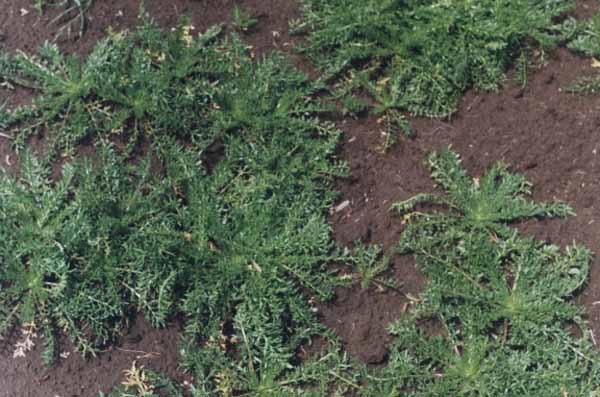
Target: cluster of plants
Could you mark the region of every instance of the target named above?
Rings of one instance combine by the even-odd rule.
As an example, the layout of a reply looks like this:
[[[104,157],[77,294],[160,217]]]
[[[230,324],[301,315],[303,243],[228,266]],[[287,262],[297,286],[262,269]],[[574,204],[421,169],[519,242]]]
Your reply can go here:
[[[346,396],[361,388],[359,383],[366,373],[365,368],[359,365],[354,365],[340,352],[340,348],[333,339],[329,341],[333,343],[325,350],[304,360],[303,364],[288,369],[284,378],[276,376],[278,369],[268,370],[268,374],[263,375],[261,379],[255,378],[255,374],[245,373],[223,372],[219,378],[219,387],[211,391],[199,388],[195,385],[185,382],[181,385],[164,375],[142,367],[138,367],[134,361],[132,368],[125,371],[124,381],[107,394],[100,392],[100,397],[156,397],[161,396],[178,397],[190,395],[195,396],[260,396],[269,397],[273,396],[318,397],[330,396],[339,397]],[[243,392],[234,390],[235,386],[251,384],[253,389]],[[252,376],[247,378],[239,375]],[[330,337],[326,332],[324,337]]]
[[[531,186],[522,176],[511,174],[505,165],[499,163],[480,179],[468,177],[454,151],[447,150],[429,158],[433,178],[447,193],[441,195],[423,194],[393,206],[393,210],[400,213],[408,224],[399,244],[399,253],[415,255],[418,265],[428,278],[428,286],[406,315],[389,326],[394,339],[386,366],[370,369],[345,357],[332,338],[328,349],[281,377],[278,367],[264,361],[259,371],[250,359],[244,367],[228,368],[216,375],[217,387],[211,391],[194,384],[191,390],[199,395],[236,395],[240,383],[253,384],[243,395],[270,396],[471,396],[525,395],[594,396],[600,392],[600,359],[594,345],[594,338],[586,323],[584,309],[571,300],[583,286],[588,275],[591,253],[583,247],[574,244],[563,252],[557,247],[520,234],[510,225],[516,221],[573,215],[572,209],[562,203],[536,203],[528,200]],[[221,363],[218,345],[233,342],[224,332],[220,340],[207,343],[200,349],[196,344],[193,358],[206,357],[206,363]],[[379,254],[376,248],[361,248],[356,256],[358,263],[378,263]],[[128,386],[138,394],[114,394],[118,396],[145,396],[131,381]],[[157,385],[167,385],[165,379],[156,377]],[[246,344],[246,339],[232,343]],[[154,390],[154,385],[143,390]]]
[[[359,281],[362,287],[397,288],[382,276],[391,264],[379,247],[358,245],[351,251],[339,249],[332,240],[326,216],[335,199],[330,183],[347,171],[334,157],[340,131],[317,117],[331,108],[317,98],[325,86],[298,72],[285,57],[274,53],[257,62],[236,34],[225,37],[218,26],[197,35],[187,22],[167,33],[148,21],[133,32],[109,33],[85,60],[63,55],[55,44],[45,44],[37,55],[0,53],[0,79],[4,86],[19,85],[39,92],[32,104],[11,110],[0,107],[0,133],[11,138],[20,155],[19,168],[0,173],[0,337],[23,325],[28,335],[41,334],[44,362],[51,364],[61,350],[59,335],[64,334],[83,355],[92,355],[117,340],[139,313],[160,328],[177,316],[185,319],[180,364],[195,380],[188,390],[193,396],[346,396],[531,395],[592,396],[600,394],[600,363],[582,308],[571,301],[587,279],[591,253],[577,244],[565,250],[520,235],[510,224],[520,220],[573,215],[571,208],[561,203],[538,204],[529,200],[531,185],[500,163],[479,179],[468,176],[451,150],[429,157],[433,178],[447,194],[422,194],[393,207],[409,223],[400,240],[399,253],[413,255],[430,283],[408,314],[389,327],[395,337],[387,365],[372,370],[346,357],[337,339],[318,321],[315,302],[330,298],[336,284]],[[572,47],[594,56],[592,35],[595,19],[583,26],[567,21],[556,28],[554,18],[571,5],[561,1],[330,1],[306,0],[304,26],[310,29],[305,50],[338,82],[334,91],[352,113],[368,106],[352,94],[369,92],[375,100],[374,112],[384,115],[385,122],[409,130],[400,110],[433,116],[451,114],[459,95],[469,86],[494,89],[515,57],[524,58],[523,38],[527,37],[546,47],[568,37]],[[134,365],[109,397],[183,395],[184,390],[164,376]],[[26,148],[30,137],[42,136],[48,150],[42,155]],[[328,266],[334,262],[350,264],[356,273],[340,278]],[[237,30],[250,30],[254,20],[238,9]],[[88,158],[71,158],[83,144],[94,149]],[[303,348],[317,337],[324,345],[307,355]],[[422,324],[434,322],[438,333],[432,334]],[[58,157],[68,157],[57,175]]]
[[[401,112],[408,112],[420,116],[441,117],[453,114],[458,100],[465,90],[472,87],[482,90],[494,90],[502,81],[506,70],[527,53],[530,45],[542,49],[556,45],[560,37],[555,30],[556,19],[572,7],[574,2],[557,0],[487,0],[483,1],[411,0],[304,0],[303,18],[292,23],[293,30],[306,33],[305,41],[301,48],[335,84],[334,95],[342,101],[347,112],[358,113],[369,109],[382,116],[382,121],[410,133]]]
[[[45,361],[50,364],[60,350],[57,335],[64,332],[80,352],[90,355],[117,339],[137,313],[141,313],[156,326],[164,326],[177,314],[186,318],[181,363],[197,380],[192,392],[198,396],[282,393],[306,396],[322,395],[346,368],[335,344],[299,367],[298,350],[314,336],[327,333],[316,319],[314,302],[330,297],[337,279],[325,266],[349,255],[333,245],[326,217],[335,197],[329,183],[346,171],[333,157],[340,132],[314,117],[323,108],[312,96],[320,87],[292,68],[291,63],[277,53],[256,63],[236,36],[221,39],[216,28],[195,36],[187,25],[167,34],[148,22],[136,32],[109,35],[83,62],[63,57],[55,46],[44,46],[39,57],[3,55],[1,76],[14,83],[36,88],[42,92],[32,105],[3,113],[2,123],[20,147],[32,133],[41,133],[52,148],[72,153],[82,141],[94,142],[96,154],[86,159],[67,160],[59,177],[52,177],[52,160],[22,149],[20,169],[14,174],[6,170],[0,178],[0,332],[3,336],[24,322],[43,336]]]

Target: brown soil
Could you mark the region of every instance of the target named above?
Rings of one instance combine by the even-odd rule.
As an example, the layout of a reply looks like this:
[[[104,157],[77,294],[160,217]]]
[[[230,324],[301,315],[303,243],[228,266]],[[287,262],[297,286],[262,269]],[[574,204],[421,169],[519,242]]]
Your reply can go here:
[[[574,55],[562,48],[548,53],[548,64],[531,75],[525,90],[508,80],[505,88],[496,93],[467,92],[452,120],[413,119],[416,139],[403,138],[385,154],[379,150],[382,142],[381,129],[374,117],[340,121],[339,126],[345,133],[340,155],[350,165],[351,177],[338,182],[341,202],[348,200],[351,205],[330,217],[335,237],[342,246],[358,241],[381,244],[390,253],[403,229],[402,221],[388,211],[392,203],[435,188],[423,163],[427,154],[451,145],[463,157],[466,168],[476,177],[492,164],[500,160],[510,164],[514,171],[524,173],[534,185],[534,199],[539,200],[563,200],[575,207],[578,216],[563,220],[528,222],[520,226],[524,232],[563,246],[576,241],[600,253],[600,207],[594,203],[600,192],[600,136],[596,132],[600,126],[600,97],[583,97],[566,93],[565,88],[579,77],[594,73],[589,60]],[[96,396],[100,385],[103,391],[118,383],[123,369],[128,368],[139,353],[133,351],[157,352],[162,355],[145,359],[146,365],[182,379],[177,370],[177,329],[155,330],[139,320],[132,331],[143,338],[125,338],[120,347],[104,353],[97,359],[86,361],[73,354],[50,370],[44,369],[34,351],[25,359],[12,359],[9,341],[0,355],[0,372],[9,375],[0,378],[0,396]],[[320,306],[321,320],[341,337],[349,353],[372,365],[385,361],[389,339],[387,328],[389,322],[399,317],[409,304],[406,295],[418,295],[426,282],[410,258],[395,255],[393,259],[393,274],[402,285],[402,292],[370,290],[361,291],[358,287],[338,290],[335,301]],[[255,11],[262,18],[258,30],[245,37],[259,55],[276,48],[290,53],[290,38],[287,32],[287,21],[299,15],[298,6],[294,0],[248,0],[235,3]],[[46,26],[52,15],[40,17],[33,12],[21,17],[20,8],[31,9],[29,0],[0,0],[0,28],[7,49],[30,51],[52,35],[54,30]],[[145,1],[147,11],[164,26],[173,26],[182,14],[190,15],[197,29],[229,21],[233,0],[173,0],[169,2]],[[98,0],[90,13],[91,20],[84,39],[62,44],[68,51],[85,55],[110,24],[116,29],[131,27],[137,23],[138,1],[128,0]],[[589,283],[578,299],[588,307],[589,320],[596,335],[600,335],[600,307],[594,304],[600,300],[600,259],[594,259]],[[596,0],[581,0],[572,15],[578,18],[589,18],[598,8]],[[18,91],[9,97],[12,104],[25,103],[30,97],[30,93]],[[6,142],[0,138],[0,162],[8,154]],[[297,64],[305,70],[310,70],[305,61],[293,54]]]
[[[300,15],[297,3],[292,0],[173,0],[167,2],[157,0],[144,0],[145,12],[161,25],[167,27],[176,26],[182,16],[189,17],[197,31],[202,31],[216,24],[222,24],[231,29],[231,20],[232,10],[235,5],[250,12],[259,19],[259,24],[246,38],[248,43],[256,48],[256,54],[262,54],[273,49],[287,49],[291,48],[288,30],[288,21]],[[47,40],[53,40],[58,25],[49,23],[59,11],[50,9],[44,15],[40,15],[33,9],[29,0],[0,0],[0,35],[4,47],[11,50],[34,51]],[[82,39],[77,39],[74,34],[71,38],[64,36],[59,37],[59,44],[64,51],[84,55],[90,52],[96,42],[103,37],[109,27],[116,31],[133,28],[138,22],[141,0],[104,0],[95,2],[88,12],[88,21],[85,34]],[[27,10],[23,16],[21,10]]]

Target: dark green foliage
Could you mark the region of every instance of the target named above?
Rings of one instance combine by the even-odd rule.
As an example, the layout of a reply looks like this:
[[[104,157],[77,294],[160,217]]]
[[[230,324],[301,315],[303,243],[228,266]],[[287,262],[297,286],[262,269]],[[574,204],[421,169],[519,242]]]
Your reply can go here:
[[[508,173],[504,165],[497,165],[477,182],[472,181],[460,166],[457,154],[448,150],[439,155],[431,155],[430,162],[433,179],[448,192],[445,196],[421,195],[394,207],[402,213],[410,212],[417,203],[441,204],[447,208],[444,212],[430,213],[413,212],[408,215],[409,224],[401,239],[400,252],[414,254],[418,265],[429,279],[428,287],[410,316],[398,322],[390,328],[397,337],[390,358],[390,365],[379,374],[374,386],[388,391],[388,396],[404,389],[406,395],[430,396],[449,395],[474,396],[525,395],[529,396],[556,395],[583,396],[593,395],[599,389],[600,359],[595,350],[585,321],[583,308],[572,303],[571,299],[584,284],[588,273],[591,253],[584,248],[574,245],[561,254],[560,248],[521,236],[507,225],[511,222],[532,217],[565,216],[572,211],[562,204],[536,204],[525,200],[521,195],[529,193],[529,186],[523,177]],[[426,320],[436,322],[442,327],[437,336],[427,335],[418,325]],[[575,338],[573,329],[581,330],[582,336]]]
[[[237,396],[476,396],[590,396],[598,392],[600,370],[582,308],[570,301],[586,281],[591,253],[579,246],[561,250],[516,234],[509,224],[524,219],[572,215],[572,210],[562,203],[538,204],[528,200],[531,185],[499,164],[478,180],[468,176],[451,150],[429,158],[433,177],[446,194],[422,195],[394,206],[409,224],[400,241],[401,253],[411,253],[431,282],[410,313],[390,328],[396,337],[386,366],[370,370],[347,359],[331,334],[317,321],[315,301],[330,298],[338,280],[326,266],[341,261],[354,267],[363,287],[396,288],[379,276],[389,268],[388,256],[377,247],[358,246],[354,251],[339,251],[332,242],[326,216],[336,197],[329,187],[334,178],[345,174],[345,167],[333,161],[339,131],[315,117],[327,108],[314,97],[324,85],[311,82],[279,54],[254,62],[236,36],[222,40],[216,27],[194,38],[188,24],[167,35],[148,22],[134,33],[108,35],[84,62],[63,56],[54,45],[45,45],[38,57],[2,55],[0,72],[7,81],[41,91],[34,105],[11,112],[0,107],[0,128],[13,132],[18,147],[32,134],[44,133],[56,151],[73,153],[81,141],[95,141],[98,153],[90,159],[66,162],[60,177],[50,180],[51,166],[24,150],[17,176],[4,171],[0,186],[0,336],[21,324],[44,335],[44,360],[49,364],[56,356],[59,332],[65,332],[83,354],[91,354],[118,337],[135,315],[142,314],[156,326],[165,326],[175,314],[185,319],[181,365],[196,379],[189,392],[196,397]],[[354,69],[335,56],[334,76],[347,71],[349,78],[337,93],[349,113],[363,112],[368,102],[356,101],[353,92],[365,87],[378,102],[373,109],[390,128],[409,128],[400,110],[430,106],[426,95],[447,94],[437,106],[445,112],[469,83],[487,89],[496,83],[525,34],[545,45],[551,42],[543,29],[564,5],[558,2],[457,2],[366,2],[364,14],[352,14],[359,3],[336,1],[321,5],[348,9],[339,17],[355,16],[370,32],[366,39],[351,34],[331,47],[331,55],[349,51]],[[165,376],[133,366],[111,397],[180,395],[183,391]],[[399,40],[380,54],[375,47],[344,46],[359,37],[362,44],[385,42],[380,29]],[[315,353],[305,354],[303,348],[317,336],[325,345]],[[436,321],[442,330],[434,336],[422,329],[425,321]],[[432,58],[435,54],[439,80],[426,80]],[[455,53],[462,58],[459,84],[453,80]],[[364,69],[357,66],[363,50],[375,61]],[[419,204],[433,204],[439,211],[413,212]],[[439,49],[424,45],[434,39],[448,41]],[[410,58],[409,74],[395,73]],[[404,102],[405,91],[422,99]],[[377,20],[403,22],[395,25],[376,25]],[[106,141],[126,142],[124,151]],[[492,31],[494,40],[480,32]]]
[[[177,199],[168,186],[151,177],[147,165],[134,169],[124,165],[111,148],[101,150],[101,169],[87,164],[65,165],[61,179],[55,184],[50,182],[48,169],[41,166],[33,155],[25,153],[18,180],[4,174],[0,180],[0,234],[2,241],[0,248],[0,304],[2,333],[7,332],[11,326],[25,322],[35,322],[49,340],[57,328],[66,332],[80,351],[94,354],[97,347],[111,341],[127,319],[131,310],[142,311],[156,325],[164,325],[167,317],[174,312],[175,292],[186,270],[185,241],[177,230]]]
[[[262,363],[258,366],[244,362],[245,366],[232,365],[223,357],[222,348],[215,346],[216,342],[209,341],[202,349],[198,349],[187,357],[205,362],[205,369],[211,376],[211,383],[207,382],[208,377],[204,377],[192,387],[192,395],[196,397],[240,395],[258,397],[272,397],[283,396],[306,397],[345,396],[352,391],[360,388],[360,381],[364,375],[364,370],[361,365],[356,365],[340,353],[341,347],[329,339],[326,330],[320,330],[330,342],[323,351],[312,355],[304,360],[300,365],[293,367],[281,367],[281,363],[277,360]],[[240,349],[242,354],[246,354],[243,350],[248,348],[244,341],[240,341]],[[184,364],[190,363],[184,359]]]
[[[230,44],[214,41],[220,30],[218,26],[194,38],[190,26],[182,24],[178,30],[165,35],[154,25],[147,23],[134,33],[113,33],[99,43],[84,62],[62,55],[55,44],[46,44],[40,50],[39,56],[32,56],[22,53],[12,56],[4,54],[0,57],[0,76],[11,83],[35,89],[41,93],[33,105],[18,109],[9,115],[3,115],[1,123],[15,133],[17,146],[22,146],[28,136],[43,132],[53,142],[52,149],[71,154],[78,143],[90,138],[118,136],[133,146],[142,134],[146,137],[172,135],[194,142],[202,150],[212,144],[227,127],[222,119],[211,117],[230,111],[216,112],[236,89],[229,84],[241,73],[248,73],[250,58],[242,56],[246,47],[234,38]],[[245,116],[238,113],[235,117]]]
[[[174,178],[187,172],[190,177],[180,183],[180,191],[190,199],[183,217],[188,220],[185,227],[202,256],[196,261],[207,264],[184,298],[182,309],[189,319],[185,332],[189,339],[184,356],[185,366],[197,374],[198,387],[210,396],[219,388],[249,392],[266,387],[287,372],[300,344],[322,331],[310,306],[300,292],[299,285],[318,299],[328,298],[333,290],[333,280],[323,265],[337,258],[324,215],[332,203],[333,195],[323,191],[324,183],[339,172],[327,159],[334,149],[337,134],[333,129],[321,127],[311,120],[286,116],[281,105],[281,114],[257,117],[255,122],[237,127],[243,134],[232,134],[225,143],[226,154],[208,178],[200,178],[187,163],[172,162],[168,172]],[[305,106],[289,96],[289,106]]]
[[[470,395],[487,396],[510,395],[567,395],[588,396],[600,386],[597,380],[600,369],[600,362],[583,319],[584,309],[568,302],[586,279],[590,256],[587,250],[574,246],[562,255],[557,248],[515,235],[503,241],[494,241],[487,235],[476,232],[459,242],[450,242],[444,247],[424,247],[426,236],[413,241],[417,262],[429,279],[428,288],[421,297],[423,303],[415,309],[415,318],[402,321],[391,328],[398,337],[391,358],[400,369],[387,369],[406,374],[404,379],[397,377],[393,382],[394,388],[406,388],[419,391],[415,395]],[[429,318],[436,318],[444,331],[438,336],[428,336],[414,324]],[[583,338],[574,337],[570,328],[583,329]]]
[[[488,90],[495,89],[504,77],[504,73],[516,57],[525,38],[529,38],[543,47],[555,45],[557,39],[550,29],[554,24],[553,19],[571,7],[574,2],[553,0],[512,0],[458,1],[432,0],[424,1],[402,0],[304,0],[304,19],[294,25],[295,30],[308,32],[306,44],[303,48],[330,77],[345,76],[342,86],[351,91],[358,88],[369,91],[380,103],[378,97],[388,96],[386,107],[410,112],[417,115],[446,116],[454,111],[459,97],[469,87]]]
[[[580,21],[570,19],[564,22],[561,27],[562,32],[568,41],[568,48],[588,56],[600,56],[600,14],[596,14],[590,20]]]

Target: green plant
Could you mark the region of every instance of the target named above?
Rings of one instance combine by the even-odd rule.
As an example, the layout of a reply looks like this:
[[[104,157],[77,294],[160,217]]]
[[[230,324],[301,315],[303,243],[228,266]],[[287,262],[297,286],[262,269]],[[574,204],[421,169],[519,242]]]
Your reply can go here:
[[[351,277],[358,280],[362,289],[367,289],[374,283],[378,288],[383,289],[390,288],[395,289],[396,287],[393,280],[387,280],[379,278],[381,274],[386,272],[390,267],[390,256],[382,254],[382,247],[375,245],[366,246],[362,244],[357,244],[348,256],[348,260],[352,265],[355,272]]]
[[[324,349],[305,358],[302,363],[294,367],[281,367],[279,361],[266,362],[253,366],[238,366],[224,365],[222,354],[217,352],[212,346],[207,346],[193,353],[194,360],[206,361],[205,371],[210,371],[214,384],[203,382],[197,382],[191,389],[193,396],[230,396],[234,395],[260,397],[290,396],[301,397],[345,396],[361,388],[360,384],[365,371],[364,367],[351,361],[342,353],[339,345],[323,328],[322,332],[328,343]],[[210,363],[217,364],[212,369]],[[240,344],[246,343],[240,340]]]
[[[234,6],[232,13],[232,23],[235,29],[242,32],[248,32],[254,28],[258,23],[258,19],[254,17],[251,13],[243,9],[238,6]]]
[[[341,251],[333,244],[326,216],[336,197],[330,189],[333,179],[346,174],[346,166],[333,160],[340,132],[316,117],[329,108],[315,98],[324,86],[297,72],[283,56],[274,54],[256,63],[237,37],[219,38],[219,27],[194,37],[186,22],[169,34],[148,23],[133,33],[111,33],[84,62],[61,55],[56,46],[46,45],[37,57],[2,54],[0,70],[4,80],[41,91],[34,105],[11,111],[0,107],[0,124],[21,147],[32,133],[44,133],[54,150],[72,154],[83,141],[95,142],[97,151],[88,161],[68,160],[58,178],[51,179],[51,164],[24,150],[17,175],[4,171],[0,178],[0,336],[20,325],[25,340],[37,332],[43,335],[45,361],[50,364],[59,348],[59,332],[64,332],[82,353],[90,354],[119,337],[135,314],[141,313],[156,326],[164,326],[177,314],[185,321],[180,364],[196,379],[189,391],[193,396],[325,396],[550,395],[589,396],[598,392],[599,366],[582,308],[570,302],[587,278],[591,253],[576,244],[565,251],[517,234],[509,225],[520,220],[571,215],[573,210],[563,203],[540,204],[529,201],[530,183],[499,164],[479,179],[468,177],[455,153],[448,151],[429,157],[433,177],[446,194],[422,195],[393,206],[409,223],[400,241],[400,252],[412,254],[431,282],[407,315],[390,328],[396,338],[385,367],[369,369],[346,358],[338,341],[318,322],[316,301],[330,298],[339,280],[326,266],[332,263],[352,264],[363,287],[392,285],[379,277],[390,265],[380,248],[358,245],[354,251]],[[401,124],[402,118],[385,78],[370,82],[379,73],[372,67],[353,71],[335,94],[348,99],[354,90],[367,85],[377,100],[376,114]],[[183,391],[164,376],[134,365],[111,396],[179,395]],[[439,322],[442,331],[431,336],[420,326],[427,320]],[[317,337],[325,343],[321,350],[309,355],[302,350]],[[433,204],[437,211],[416,212],[418,206]],[[550,16],[562,6],[553,3],[544,8]],[[357,112],[363,107],[350,99],[347,106]],[[466,2],[455,10],[461,17]]]
[[[45,133],[53,155],[60,151],[69,156],[78,144],[86,139],[121,135],[123,141],[134,147],[140,138],[170,134],[192,141],[203,149],[213,143],[218,132],[209,133],[213,108],[220,105],[214,99],[221,99],[229,77],[236,74],[234,58],[245,50],[244,46],[234,39],[232,44],[225,44],[226,51],[214,40],[221,30],[216,27],[195,38],[190,35],[190,26],[183,24],[174,32],[165,35],[154,24],[146,23],[134,33],[113,33],[99,43],[83,63],[73,56],[64,57],[55,44],[44,44],[38,57],[20,53],[14,56],[0,55],[0,78],[39,91],[40,95],[33,104],[16,110],[3,117],[7,129],[15,134],[15,144],[22,147],[26,139],[33,134]],[[249,63],[248,58],[241,58],[244,62]]]
[[[600,56],[600,42],[599,38],[600,30],[600,14],[597,14],[588,20],[584,21],[580,21],[572,19],[565,21],[561,27],[562,33],[567,41],[568,48],[588,56]]]
[[[525,89],[527,85],[529,76],[530,62],[529,48],[526,47],[521,49],[520,53],[516,61],[515,69],[517,82],[520,84],[522,89]]]
[[[304,18],[292,25],[295,31],[307,33],[306,42],[300,49],[309,55],[330,78],[341,79],[343,89],[350,92],[360,90],[367,91],[380,103],[386,103],[385,108],[433,117],[447,116],[452,114],[462,93],[470,87],[487,90],[496,89],[504,77],[504,73],[513,62],[524,39],[528,38],[542,47],[554,46],[559,39],[553,29],[554,19],[573,5],[571,1],[542,0],[464,1],[451,2],[444,0],[412,1],[383,0],[304,0]]]
[[[579,21],[572,19],[566,20],[560,28],[567,44],[568,48],[578,53],[592,57],[592,66],[596,67],[600,66],[596,57],[600,56],[600,14],[596,14],[591,19],[584,21]],[[597,94],[600,90],[600,77],[597,75],[580,78],[573,84],[566,89],[570,92],[578,94],[589,95]]]
[[[585,95],[594,95],[600,92],[600,76],[593,77],[587,77],[581,78],[576,82],[567,88],[568,92]]]
[[[399,247],[400,252],[414,254],[418,265],[429,279],[428,286],[409,316],[394,324],[390,331],[397,336],[390,357],[390,364],[374,376],[373,389],[393,395],[403,389],[407,395],[451,395],[474,396],[523,395],[566,395],[583,396],[594,395],[599,389],[600,360],[592,344],[592,337],[585,321],[583,308],[571,302],[572,297],[580,290],[587,277],[591,255],[585,248],[575,245],[563,252],[557,247],[520,236],[508,224],[520,219],[567,215],[572,211],[562,204],[536,204],[525,200],[522,195],[528,193],[529,187],[523,177],[508,173],[504,165],[497,165],[479,180],[469,178],[459,164],[458,156],[449,150],[429,158],[434,180],[447,191],[446,195],[421,195],[394,206],[410,223],[402,236]],[[419,326],[420,322],[434,319],[442,328],[437,335],[427,335]],[[443,205],[444,211],[430,213],[412,212],[417,204]],[[581,331],[582,337],[573,336],[573,328]]]

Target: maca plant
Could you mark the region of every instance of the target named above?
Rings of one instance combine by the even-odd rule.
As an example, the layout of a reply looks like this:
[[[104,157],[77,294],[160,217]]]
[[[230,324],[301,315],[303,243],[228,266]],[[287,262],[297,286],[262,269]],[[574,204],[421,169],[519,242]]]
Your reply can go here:
[[[591,19],[581,21],[573,19],[569,19],[563,22],[561,26],[561,31],[567,41],[568,48],[579,53],[589,56],[600,56],[600,42],[597,35],[600,33],[600,14],[596,13]]]
[[[193,166],[199,159],[191,157],[187,160],[177,153],[163,157],[180,159],[169,163],[167,171],[188,203],[182,215],[191,242],[198,247],[196,263],[204,270],[192,282],[183,299],[181,307],[187,318],[183,351],[183,365],[199,380],[195,386],[198,395],[256,394],[298,389],[298,396],[309,385],[314,385],[315,381],[290,372],[300,347],[314,336],[323,334],[324,328],[317,322],[312,301],[331,297],[335,280],[324,265],[341,257],[332,243],[325,216],[335,197],[324,189],[329,180],[341,170],[327,159],[334,151],[337,134],[334,129],[319,127],[314,120],[286,116],[282,104],[281,111],[257,117],[255,122],[238,126],[243,135],[233,134],[225,141],[226,154],[208,176],[202,178],[201,170]],[[305,106],[289,96],[285,106]],[[332,380],[320,375],[318,383],[329,384]],[[254,112],[259,111],[261,101],[256,97]],[[310,365],[330,365],[330,359],[324,362]],[[309,302],[301,290],[310,295]]]
[[[63,57],[54,46],[46,46],[39,57],[3,55],[0,68],[5,79],[41,91],[34,104],[12,111],[0,109],[0,125],[13,134],[19,146],[32,134],[42,132],[56,151],[73,153],[81,141],[96,142],[97,153],[88,160],[68,160],[59,177],[51,179],[51,165],[24,150],[17,174],[3,173],[0,182],[0,335],[21,326],[26,336],[42,333],[47,363],[57,356],[60,332],[69,337],[78,350],[89,356],[119,337],[134,316],[143,315],[156,326],[166,326],[175,315],[184,321],[181,365],[196,379],[189,391],[194,396],[278,396],[519,395],[589,395],[597,390],[598,364],[581,309],[569,301],[587,279],[590,252],[576,245],[563,254],[558,248],[518,236],[508,225],[521,219],[568,215],[573,212],[564,204],[538,204],[528,201],[529,184],[500,165],[479,180],[468,177],[451,151],[430,158],[434,177],[447,194],[422,196],[394,207],[405,214],[428,200],[440,207],[438,212],[410,212],[400,246],[403,253],[413,253],[431,283],[411,314],[391,328],[397,336],[386,367],[370,371],[346,358],[334,337],[317,321],[315,301],[330,297],[338,280],[326,266],[339,260],[355,264],[366,286],[388,267],[376,248],[358,250],[351,259],[332,242],[326,216],[335,199],[330,183],[347,170],[334,160],[339,131],[316,117],[327,108],[314,97],[324,85],[310,81],[279,54],[255,62],[237,36],[221,39],[216,28],[196,36],[187,24],[167,34],[148,22],[133,33],[112,33],[83,61]],[[117,395],[180,393],[173,383],[135,366]],[[424,319],[434,319],[442,325],[440,335],[428,336],[419,326]],[[326,345],[316,354],[304,354],[304,348],[316,336]]]
[[[433,179],[449,193],[440,196],[422,195],[395,206],[409,223],[401,238],[400,252],[415,255],[417,264],[429,279],[428,286],[409,316],[393,324],[390,331],[397,336],[391,352],[389,365],[373,376],[373,380],[366,395],[400,395],[450,395],[473,396],[524,395],[558,395],[581,396],[595,395],[599,389],[600,358],[593,347],[593,338],[584,319],[584,309],[570,301],[584,284],[588,274],[591,255],[585,248],[575,245],[563,252],[557,247],[522,236],[509,227],[509,223],[521,219],[568,215],[572,211],[562,204],[536,204],[525,200],[522,194],[529,192],[529,186],[521,176],[510,174],[504,165],[497,165],[479,180],[469,178],[459,164],[458,155],[448,150],[430,158]],[[414,212],[415,205],[427,203],[446,207],[438,212]],[[425,320],[439,324],[438,334],[430,335],[419,327]]]
[[[421,1],[377,0],[304,0],[303,18],[291,25],[297,31],[306,33],[306,40],[300,49],[308,54],[325,73],[339,83],[337,91],[343,96],[366,92],[391,112],[391,118],[403,122],[394,111],[407,111],[416,115],[447,116],[453,113],[459,98],[465,90],[471,87],[488,90],[497,88],[504,77],[504,73],[519,54],[526,38],[542,48],[556,44],[558,40],[552,28],[556,18],[573,6],[573,1],[540,0],[513,0],[457,1],[435,0]]]
[[[475,233],[458,247],[416,252],[417,262],[429,279],[429,284],[411,316],[396,323],[390,329],[397,337],[389,359],[392,364],[375,377],[383,380],[375,384],[382,388],[417,391],[413,395],[562,395],[587,396],[598,391],[600,362],[584,319],[584,309],[569,301],[586,279],[590,256],[588,250],[575,246],[562,255],[558,248],[515,235],[503,241],[496,241],[481,233]],[[416,324],[434,319],[441,328],[438,335],[430,336]],[[576,337],[574,329],[582,331],[583,335]]]
[[[511,234],[507,224],[532,218],[563,217],[574,214],[573,210],[565,203],[536,203],[527,199],[531,192],[531,185],[523,176],[510,173],[506,165],[499,163],[480,178],[471,178],[462,167],[460,157],[453,150],[448,149],[439,154],[433,153],[428,159],[428,164],[431,170],[431,176],[438,186],[447,191],[447,194],[420,194],[406,201],[393,204],[392,209],[404,214],[408,213],[408,217],[419,216],[427,219],[426,223],[437,233],[433,235],[443,237],[442,230],[456,233],[460,230],[468,234],[473,230],[485,230],[497,234]],[[429,213],[409,212],[421,204],[432,204],[443,208],[443,211]]]
[[[207,55],[205,44],[218,34],[218,28],[193,41],[188,27],[164,35],[154,24],[146,23],[144,27],[132,33],[113,33],[99,43],[83,63],[73,56],[63,56],[55,44],[44,44],[37,57],[20,52],[13,56],[4,53],[0,58],[0,76],[9,82],[34,89],[40,93],[32,105],[17,109],[9,115],[4,124],[8,124],[8,130],[15,132],[17,145],[21,147],[29,135],[52,131],[46,137],[52,144],[53,153],[59,151],[72,155],[75,146],[85,139],[119,135],[124,135],[123,140],[131,143],[141,134],[163,134],[172,129],[189,139],[205,126],[207,102],[213,93],[212,71],[218,74],[220,53],[214,48]],[[208,58],[215,63],[205,68],[203,78],[188,82],[191,71]],[[177,113],[181,114],[180,118],[172,117]]]

